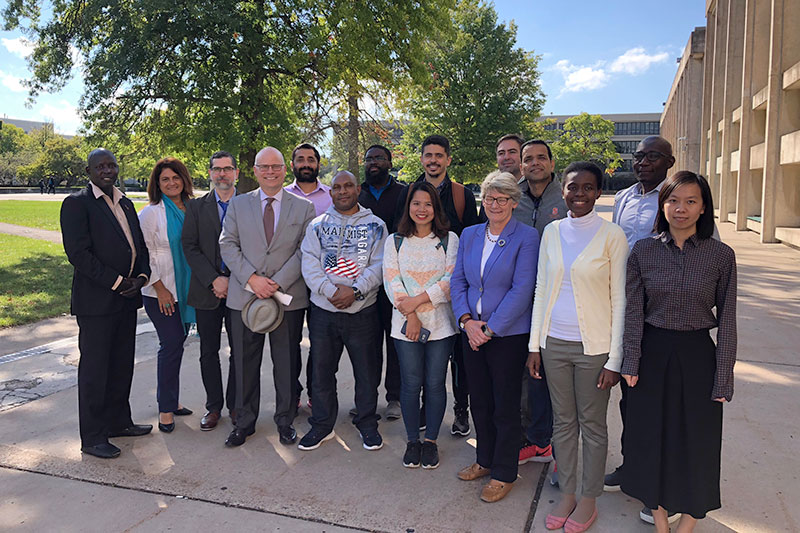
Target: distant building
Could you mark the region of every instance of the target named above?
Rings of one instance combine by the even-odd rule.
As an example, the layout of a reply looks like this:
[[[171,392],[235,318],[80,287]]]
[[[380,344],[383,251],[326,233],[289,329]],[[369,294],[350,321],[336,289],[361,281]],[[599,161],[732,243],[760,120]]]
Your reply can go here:
[[[647,136],[659,135],[660,127],[659,122],[661,117],[660,113],[626,113],[624,114],[600,114],[602,118],[614,122],[614,134],[611,139],[615,146],[623,162],[618,171],[623,172],[632,172],[632,155],[640,141]],[[565,121],[575,115],[548,115],[542,117],[538,120],[553,119],[556,123],[546,125],[544,129],[553,130],[563,130]]]
[[[11,124],[23,130],[27,134],[35,130],[40,130],[48,127],[52,130],[54,126],[53,123],[18,119],[3,117],[0,120],[0,124]]]
[[[800,27],[800,3],[796,0],[706,0],[706,26],[701,55],[698,27],[693,33],[683,57],[662,116],[663,134],[675,145],[679,146],[683,137],[688,141],[685,169],[702,171],[710,180],[715,203],[715,213],[721,221],[733,222],[738,230],[751,230],[760,234],[761,242],[783,241],[800,247],[800,41],[796,29]],[[699,151],[689,141],[695,132],[699,133]],[[698,156],[696,165],[688,153],[696,150]],[[698,79],[702,80],[701,98],[697,96]],[[702,63],[702,77],[698,72],[698,62]]]

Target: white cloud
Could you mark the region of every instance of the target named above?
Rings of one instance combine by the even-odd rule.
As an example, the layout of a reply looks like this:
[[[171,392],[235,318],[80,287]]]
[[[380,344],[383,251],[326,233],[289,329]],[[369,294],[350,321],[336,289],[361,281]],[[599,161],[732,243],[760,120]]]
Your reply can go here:
[[[0,71],[0,83],[7,88],[13,92],[22,93],[28,90],[23,86],[22,82],[22,78],[20,78],[11,74]]]
[[[37,110],[41,118],[49,122],[53,122],[56,131],[60,133],[69,134],[75,134],[80,127],[82,123],[81,119],[78,113],[78,109],[67,101],[62,99],[54,105],[50,103],[44,104]]]
[[[3,38],[1,40],[4,47],[11,53],[21,58],[25,58],[33,52],[34,44],[30,41],[21,36],[13,39]]]
[[[612,62],[610,67],[610,71],[616,73],[625,73],[631,75],[640,75],[647,71],[651,65],[667,61],[669,54],[665,52],[649,55],[644,48],[638,47],[627,51]]]
[[[577,66],[572,64],[567,60],[561,60],[556,63],[554,68],[562,74],[564,78],[564,85],[560,93],[573,92],[589,91],[603,88],[609,83],[610,77],[602,67],[602,62],[592,66]]]

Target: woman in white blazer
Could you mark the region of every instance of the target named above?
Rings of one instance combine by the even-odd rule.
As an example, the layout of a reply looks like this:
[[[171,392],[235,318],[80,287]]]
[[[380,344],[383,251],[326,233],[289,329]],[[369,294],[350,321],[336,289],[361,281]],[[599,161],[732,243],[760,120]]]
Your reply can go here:
[[[139,214],[141,228],[150,256],[151,274],[148,285],[142,289],[145,310],[155,327],[159,338],[157,369],[157,399],[159,410],[159,430],[167,433],[174,430],[174,415],[189,415],[193,412],[179,404],[179,375],[184,343],[190,324],[195,322],[194,309],[186,303],[191,272],[184,256],[181,240],[186,201],[192,196],[193,188],[188,171],[182,162],[174,158],[164,158],[157,163],[151,174],[148,189],[149,204]]]
[[[563,529],[568,533],[577,533],[590,527],[597,517],[596,498],[602,494],[607,447],[606,413],[610,390],[620,379],[625,302],[625,273],[628,245],[621,227],[604,220],[595,212],[594,205],[602,191],[602,172],[594,163],[576,162],[565,168],[561,191],[569,210],[567,218],[552,222],[546,228],[541,241],[529,345],[528,368],[534,379],[540,379],[540,364],[544,364],[553,410],[553,444],[558,463],[559,482],[562,498],[546,518],[547,529]],[[578,450],[579,433],[583,439],[582,498],[576,502]]]

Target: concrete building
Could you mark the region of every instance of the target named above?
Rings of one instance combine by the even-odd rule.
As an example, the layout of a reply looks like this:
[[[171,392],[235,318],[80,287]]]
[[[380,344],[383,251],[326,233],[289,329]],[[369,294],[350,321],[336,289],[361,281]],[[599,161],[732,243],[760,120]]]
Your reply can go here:
[[[8,124],[16,126],[23,130],[26,134],[31,132],[31,131],[43,129],[47,127],[53,128],[53,123],[37,121],[10,118],[3,116],[0,120],[0,124]]]
[[[762,242],[784,242],[800,247],[800,31],[800,3],[796,0],[706,0],[705,50],[702,56],[693,48],[694,32],[685,53],[662,116],[665,136],[675,145],[699,124],[700,132],[699,169],[709,178],[714,196],[716,214],[720,220],[733,222],[738,230],[748,229],[759,233]],[[696,100],[697,59],[703,62],[702,109],[698,114]],[[696,170],[686,158],[686,168]]]
[[[632,172],[632,155],[640,141],[644,138],[651,135],[659,135],[660,129],[659,121],[662,116],[658,113],[628,113],[624,114],[601,114],[602,118],[614,122],[614,134],[611,139],[624,162],[617,172]],[[550,115],[542,116],[540,120],[553,119],[556,123],[544,127],[549,130],[563,130],[565,121],[575,115]]]

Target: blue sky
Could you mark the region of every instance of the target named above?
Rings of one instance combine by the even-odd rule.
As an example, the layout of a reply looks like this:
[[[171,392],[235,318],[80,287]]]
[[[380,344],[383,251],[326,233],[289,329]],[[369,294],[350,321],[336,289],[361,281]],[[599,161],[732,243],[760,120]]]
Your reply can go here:
[[[521,1],[495,0],[495,6],[500,21],[514,21],[518,28],[517,45],[540,55],[541,83],[546,96],[544,114],[654,112],[661,112],[677,68],[676,58],[680,56],[694,27],[704,25],[705,0],[676,0],[670,3],[648,1],[630,2],[619,0],[546,1],[536,0]],[[20,32],[0,32],[0,116],[25,119],[54,121],[57,132],[75,134],[80,124],[77,108],[82,88],[79,73],[60,93],[40,95],[31,107],[26,107],[27,92],[20,82],[29,75],[25,57],[29,50]]]

